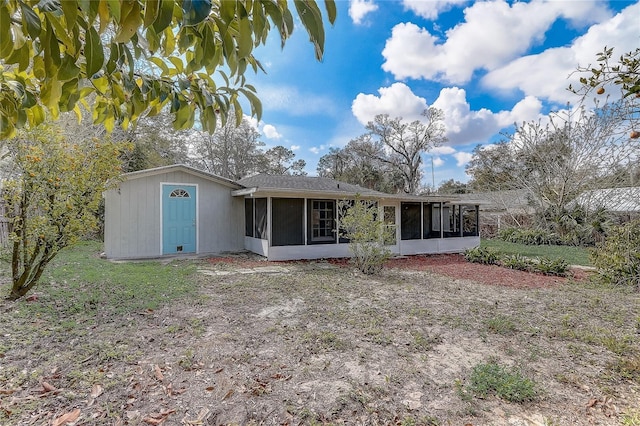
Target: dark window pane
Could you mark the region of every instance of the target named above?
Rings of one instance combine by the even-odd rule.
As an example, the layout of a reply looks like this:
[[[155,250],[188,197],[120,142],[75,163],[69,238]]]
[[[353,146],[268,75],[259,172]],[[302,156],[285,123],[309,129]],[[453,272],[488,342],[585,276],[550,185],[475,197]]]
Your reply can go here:
[[[253,237],[254,223],[253,199],[249,198],[245,198],[245,235],[249,237]]]
[[[428,238],[440,238],[439,225],[439,221],[436,225],[437,231],[433,231],[432,226],[432,204],[424,203],[423,206],[423,238],[427,239]]]
[[[421,239],[421,203],[401,203],[401,239],[404,240]]]
[[[462,206],[463,236],[478,236],[477,211],[477,206]]]
[[[256,198],[255,201],[255,238],[267,239],[267,198]]]
[[[272,203],[272,246],[300,245],[304,244],[303,224],[304,210],[304,199],[299,199],[273,198]]]

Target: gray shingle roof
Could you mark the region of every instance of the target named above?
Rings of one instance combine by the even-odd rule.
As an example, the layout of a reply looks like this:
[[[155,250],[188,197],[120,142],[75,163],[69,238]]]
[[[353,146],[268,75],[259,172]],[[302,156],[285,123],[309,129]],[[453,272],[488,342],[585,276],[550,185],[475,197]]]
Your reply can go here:
[[[591,210],[603,207],[607,210],[613,212],[640,212],[640,187],[628,187],[626,188],[616,188],[602,189],[586,191],[574,200],[574,203],[584,206]]]
[[[315,191],[323,191],[335,193],[354,194],[377,196],[385,196],[389,195],[380,192],[355,185],[334,180],[329,178],[302,176],[272,175],[259,174],[258,175],[247,177],[238,181],[239,184],[248,188],[257,188],[264,191],[271,190]]]

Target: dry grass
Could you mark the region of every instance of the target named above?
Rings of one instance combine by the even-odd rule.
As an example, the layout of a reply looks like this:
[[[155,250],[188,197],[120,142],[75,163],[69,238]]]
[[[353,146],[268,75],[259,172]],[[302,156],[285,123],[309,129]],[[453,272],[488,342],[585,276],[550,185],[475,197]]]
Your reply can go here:
[[[79,308],[50,298],[44,288],[37,302],[3,303],[0,324],[4,338],[0,343],[0,424],[46,424],[64,413],[81,409],[79,424],[147,424],[164,419],[166,424],[275,424],[555,424],[620,424],[640,403],[638,365],[640,319],[638,294],[567,284],[551,288],[532,289],[492,286],[411,269],[386,270],[374,278],[355,273],[352,269],[323,263],[280,264],[288,273],[237,273],[240,263],[186,261],[156,266],[160,272],[195,264],[209,273],[184,274],[195,290],[150,310],[139,305],[115,309],[103,296],[100,306]],[[492,362],[517,371],[539,389],[535,399],[521,404],[506,401],[493,394],[484,396],[473,393],[469,379],[475,367]],[[100,289],[100,294],[110,293],[108,278]],[[43,382],[56,388],[47,392]]]

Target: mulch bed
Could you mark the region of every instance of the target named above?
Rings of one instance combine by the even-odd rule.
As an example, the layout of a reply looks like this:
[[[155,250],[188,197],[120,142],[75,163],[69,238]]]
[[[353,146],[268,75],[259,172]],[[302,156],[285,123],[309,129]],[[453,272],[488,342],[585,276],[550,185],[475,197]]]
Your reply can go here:
[[[572,269],[569,277],[550,276],[505,268],[493,265],[486,265],[467,262],[462,254],[439,254],[437,255],[421,255],[407,256],[390,259],[385,266],[392,269],[423,271],[435,273],[456,279],[467,279],[489,285],[494,285],[518,288],[547,288],[565,284],[570,280],[581,281],[588,279],[588,273],[583,270],[577,269]],[[213,257],[208,260],[212,265],[221,263],[243,268],[251,268],[261,266],[267,266],[269,262],[248,256]],[[346,268],[351,267],[350,260],[346,258],[326,259],[331,264]],[[298,263],[307,263],[311,261],[297,261],[293,262],[272,262],[277,264]]]

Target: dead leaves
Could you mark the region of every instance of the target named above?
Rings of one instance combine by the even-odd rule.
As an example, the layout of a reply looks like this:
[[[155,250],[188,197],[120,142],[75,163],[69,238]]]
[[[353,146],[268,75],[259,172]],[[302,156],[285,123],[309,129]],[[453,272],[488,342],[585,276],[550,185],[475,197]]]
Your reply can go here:
[[[174,409],[167,409],[169,410],[164,410],[159,413],[153,413],[143,419],[143,423],[144,422],[151,425],[159,425],[163,423],[167,418],[170,415],[176,412],[176,410]]]
[[[80,409],[75,409],[74,411],[65,413],[61,416],[54,419],[51,425],[54,426],[61,426],[74,422],[79,418],[81,411]]]
[[[610,397],[606,396],[602,398],[597,398],[593,397],[587,402],[585,407],[587,414],[592,414],[595,412],[602,412],[605,416],[610,417],[616,416],[618,414],[618,410],[616,406]]]

